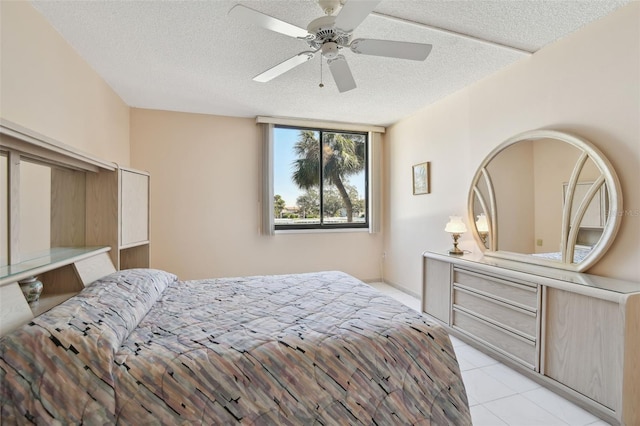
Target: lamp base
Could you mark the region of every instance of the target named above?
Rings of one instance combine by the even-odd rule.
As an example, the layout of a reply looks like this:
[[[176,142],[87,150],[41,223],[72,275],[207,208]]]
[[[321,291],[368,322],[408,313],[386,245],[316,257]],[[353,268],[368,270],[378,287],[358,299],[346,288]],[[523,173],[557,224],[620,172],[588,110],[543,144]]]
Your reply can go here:
[[[465,253],[457,247],[457,244],[453,249],[449,250],[449,254],[454,255],[462,255]]]
[[[449,254],[456,255],[461,255],[465,253],[462,250],[458,248],[458,240],[460,236],[460,234],[454,233],[452,236],[454,242],[453,243],[453,249],[449,250]]]

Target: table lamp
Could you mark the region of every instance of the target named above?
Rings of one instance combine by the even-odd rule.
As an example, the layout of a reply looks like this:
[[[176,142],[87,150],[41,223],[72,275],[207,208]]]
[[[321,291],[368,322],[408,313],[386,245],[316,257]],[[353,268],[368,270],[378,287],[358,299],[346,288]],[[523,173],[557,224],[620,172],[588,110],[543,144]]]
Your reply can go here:
[[[458,240],[461,234],[467,231],[466,226],[462,220],[460,216],[450,216],[450,221],[446,224],[445,231],[451,233],[454,242],[453,245],[453,249],[449,250],[449,254],[458,255],[462,255],[463,251],[458,248]]]
[[[477,216],[477,219],[475,223],[476,224],[476,228],[482,242],[486,245],[486,242],[489,230],[488,228],[488,224],[486,215],[482,212],[481,214]]]

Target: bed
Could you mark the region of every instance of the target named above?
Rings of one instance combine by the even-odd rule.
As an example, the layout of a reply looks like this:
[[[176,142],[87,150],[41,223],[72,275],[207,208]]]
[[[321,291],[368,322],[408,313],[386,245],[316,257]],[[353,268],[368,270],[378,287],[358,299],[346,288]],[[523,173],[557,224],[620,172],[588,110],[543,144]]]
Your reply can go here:
[[[150,269],[134,269],[113,273],[89,285],[79,294],[0,339],[1,418],[3,423],[74,424],[397,424],[471,425],[466,394],[453,348],[446,332],[427,318],[348,275],[336,272],[181,281],[168,272]]]
[[[589,246],[575,245],[574,250],[574,254],[573,263],[578,263],[582,262],[591,251],[593,248]],[[562,252],[546,252],[544,253],[535,253],[531,255],[546,259],[553,260],[562,261]]]

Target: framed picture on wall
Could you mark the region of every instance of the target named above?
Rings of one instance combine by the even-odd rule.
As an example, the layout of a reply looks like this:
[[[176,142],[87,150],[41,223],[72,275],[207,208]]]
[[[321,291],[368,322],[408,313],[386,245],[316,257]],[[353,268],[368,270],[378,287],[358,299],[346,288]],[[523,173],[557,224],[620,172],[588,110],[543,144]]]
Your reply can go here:
[[[412,167],[413,175],[413,195],[430,194],[430,162],[422,162],[424,163],[417,164]]]

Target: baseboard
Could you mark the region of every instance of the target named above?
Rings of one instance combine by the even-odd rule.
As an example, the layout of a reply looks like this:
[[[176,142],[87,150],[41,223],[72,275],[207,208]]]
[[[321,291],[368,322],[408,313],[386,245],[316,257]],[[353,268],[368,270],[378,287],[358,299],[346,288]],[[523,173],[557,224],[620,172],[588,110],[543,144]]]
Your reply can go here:
[[[418,299],[421,299],[422,295],[409,290],[404,287],[388,281],[382,280],[381,280],[377,282],[382,282],[388,285],[397,289],[398,290]]]

